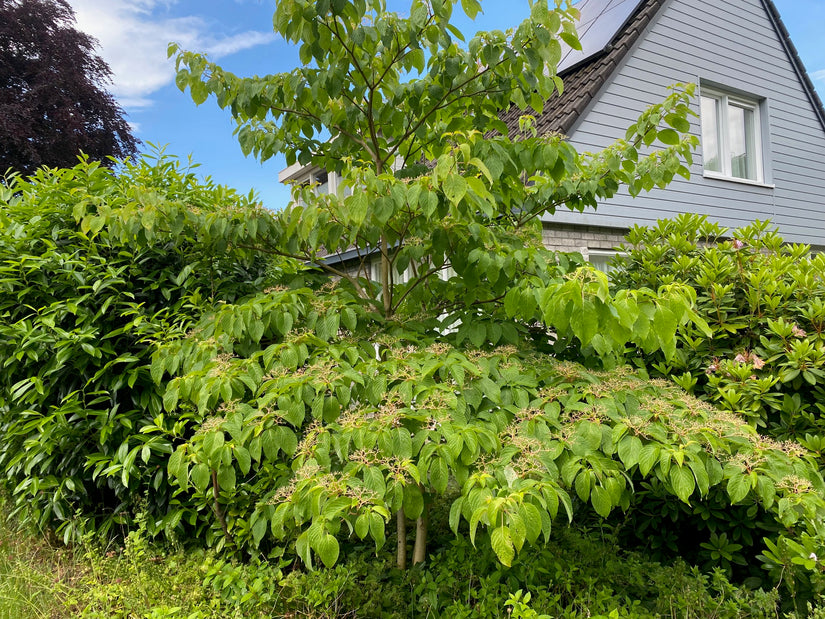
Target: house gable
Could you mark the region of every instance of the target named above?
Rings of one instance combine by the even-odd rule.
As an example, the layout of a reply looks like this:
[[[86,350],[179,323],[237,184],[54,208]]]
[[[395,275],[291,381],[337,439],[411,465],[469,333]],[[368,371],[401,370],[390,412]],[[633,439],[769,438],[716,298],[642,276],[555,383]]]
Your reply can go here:
[[[729,0],[723,3],[708,3],[703,0],[647,0],[605,53],[592,60],[592,66],[577,67],[566,78],[564,96],[548,103],[549,109],[539,120],[540,128],[563,130],[579,151],[598,151],[620,138],[645,108],[666,98],[669,85],[679,82],[692,82],[746,96],[758,103],[762,118],[764,175],[757,184],[705,177],[701,146],[696,154],[690,181],[678,178],[664,191],[659,190],[634,198],[623,192],[599,207],[598,211],[580,214],[561,211],[548,218],[549,222],[625,228],[636,223],[647,224],[685,212],[702,213],[728,227],[739,227],[757,219],[772,219],[786,240],[825,246],[825,113],[770,0]],[[700,118],[692,120],[692,133],[701,136]],[[693,109],[699,113],[698,100]]]

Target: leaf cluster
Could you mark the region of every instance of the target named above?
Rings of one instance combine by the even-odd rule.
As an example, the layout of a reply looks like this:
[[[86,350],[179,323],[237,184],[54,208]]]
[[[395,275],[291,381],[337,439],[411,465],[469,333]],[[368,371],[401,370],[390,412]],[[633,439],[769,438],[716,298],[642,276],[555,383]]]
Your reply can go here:
[[[814,451],[821,452],[822,417],[825,386],[825,263],[821,254],[812,254],[808,245],[786,245],[768,222],[757,222],[732,232],[697,216],[681,216],[674,220],[661,222],[654,228],[634,228],[626,239],[625,256],[617,261],[618,269],[613,279],[614,286],[627,289],[681,282],[697,290],[696,310],[711,330],[703,334],[689,324],[679,327],[675,355],[668,361],[659,354],[647,357],[647,364],[655,373],[671,376],[684,388],[717,404],[722,409],[736,412],[762,431],[777,438],[796,438]]]
[[[498,346],[458,344],[414,324],[381,324],[344,282],[320,298],[307,289],[274,291],[205,319],[199,336],[168,344],[154,355],[155,377],[178,368],[180,375],[169,382],[165,402],[168,415],[196,406],[185,426],[158,423],[157,432],[173,433],[177,448],[168,465],[181,501],[182,520],[198,524],[210,505],[233,516],[220,522],[207,518],[216,540],[251,549],[292,541],[296,555],[312,566],[316,556],[328,567],[338,561],[343,536],[370,539],[378,551],[386,541],[385,523],[400,509],[409,519],[421,516],[427,504],[453,487],[461,490],[451,505],[449,524],[456,533],[464,527],[475,542],[481,532],[502,563],[509,566],[523,546],[548,537],[559,512],[571,519],[584,508],[606,517],[616,508],[628,510],[637,482],[656,479],[673,498],[688,503],[721,488],[730,503],[756,502],[785,527],[814,523],[822,504],[818,471],[803,448],[759,437],[747,423],[691,398],[666,383],[651,383],[623,370],[600,374],[537,352],[525,339]],[[250,307],[271,303],[294,317],[273,320],[258,338],[260,349],[247,347],[243,316]]]
[[[84,527],[104,535],[130,523],[136,498],[150,493],[152,513],[163,513],[169,497],[164,464],[173,447],[165,438],[139,432],[162,408],[162,398],[146,367],[157,342],[189,328],[207,306],[219,299],[234,300],[267,280],[268,264],[241,254],[215,252],[182,229],[176,231],[176,243],[149,244],[151,225],[161,211],[177,212],[237,201],[233,193],[201,181],[176,161],[160,154],[157,159],[124,164],[119,176],[95,163],[85,162],[64,170],[40,170],[27,180],[15,175],[0,190],[0,429],[3,438],[0,456],[4,484],[20,511],[41,528],[55,528],[69,541]],[[124,213],[138,214],[144,222],[139,236],[103,228],[103,216]]]

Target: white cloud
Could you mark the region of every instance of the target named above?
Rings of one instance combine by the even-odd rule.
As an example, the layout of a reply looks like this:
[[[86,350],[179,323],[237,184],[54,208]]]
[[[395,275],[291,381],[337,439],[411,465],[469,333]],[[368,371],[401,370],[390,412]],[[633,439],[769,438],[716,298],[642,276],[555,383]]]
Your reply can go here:
[[[222,56],[227,56],[246,49],[259,45],[271,42],[275,37],[274,33],[269,33],[252,31],[248,31],[216,42],[206,47],[205,51],[212,57],[218,58]]]
[[[821,70],[818,70],[811,73],[811,78],[815,81],[825,81],[825,69]]]
[[[176,0],[69,0],[76,14],[78,27],[96,38],[100,44],[99,52],[113,72],[113,84],[111,90],[122,106],[129,108],[142,108],[152,104],[151,94],[174,80],[174,66],[172,61],[167,59],[167,44],[173,40],[185,49],[204,51],[214,59],[270,42],[275,38],[274,33],[251,31],[228,36],[210,31],[210,26],[203,18],[196,16],[170,16],[167,11]]]

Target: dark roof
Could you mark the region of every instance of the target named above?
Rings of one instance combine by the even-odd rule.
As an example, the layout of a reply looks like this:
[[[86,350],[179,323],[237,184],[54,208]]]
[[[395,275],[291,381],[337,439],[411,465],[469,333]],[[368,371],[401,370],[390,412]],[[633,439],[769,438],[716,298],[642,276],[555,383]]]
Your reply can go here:
[[[667,0],[584,0],[575,6],[583,11],[579,29],[583,51],[566,50],[559,67],[559,75],[565,81],[562,95],[555,94],[546,102],[543,112],[537,116],[535,125],[539,134],[556,133],[568,134],[576,121],[609,78]],[[825,130],[825,108],[813,85],[772,0],[761,0],[817,114]],[[524,113],[514,106],[501,117],[513,131],[518,125],[518,118]]]

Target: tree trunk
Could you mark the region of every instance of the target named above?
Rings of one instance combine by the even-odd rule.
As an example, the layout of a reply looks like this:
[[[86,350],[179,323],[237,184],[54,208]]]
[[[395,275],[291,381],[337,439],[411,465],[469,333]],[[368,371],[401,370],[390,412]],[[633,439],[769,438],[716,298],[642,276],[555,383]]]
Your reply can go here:
[[[397,535],[397,567],[402,570],[406,569],[407,560],[406,533],[406,517],[402,508],[398,510],[396,515]]]
[[[424,562],[426,559],[426,551],[428,528],[428,514],[429,508],[426,504],[424,510],[421,516],[417,519],[416,526],[416,531],[415,544],[413,552],[413,565]]]
[[[389,253],[389,248],[386,236],[382,235],[380,243],[381,259],[381,267],[380,272],[383,300],[384,312],[385,318],[390,318],[392,313],[392,295]]]
[[[219,502],[220,492],[216,471],[213,469],[211,472],[211,477],[214,503],[213,508],[216,516],[228,542],[232,547],[236,547],[234,539],[229,530],[225,516]]]

